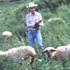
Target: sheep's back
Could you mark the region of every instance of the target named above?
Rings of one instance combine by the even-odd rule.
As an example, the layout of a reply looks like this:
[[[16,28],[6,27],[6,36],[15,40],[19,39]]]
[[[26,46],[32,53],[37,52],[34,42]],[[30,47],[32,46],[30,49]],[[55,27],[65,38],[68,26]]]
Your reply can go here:
[[[70,56],[70,47],[66,46],[62,46],[57,48],[56,49],[55,53],[53,53],[53,58],[56,57],[57,57],[58,60],[64,60],[69,58]]]
[[[26,46],[21,46],[19,47],[10,49],[5,53],[7,53],[7,57],[11,58],[16,59],[24,58],[30,55],[33,56],[34,55],[35,57],[36,53],[34,49],[34,48],[28,46],[24,47]]]
[[[36,55],[35,49],[29,46],[26,47],[22,48],[24,47],[19,48],[22,50],[21,53],[21,55],[23,51],[24,55]]]

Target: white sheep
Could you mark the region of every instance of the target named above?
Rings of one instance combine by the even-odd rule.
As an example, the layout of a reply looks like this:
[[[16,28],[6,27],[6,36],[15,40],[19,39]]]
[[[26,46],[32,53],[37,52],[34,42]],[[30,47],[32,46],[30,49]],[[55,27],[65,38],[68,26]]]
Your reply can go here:
[[[61,62],[64,67],[65,63],[66,61],[67,63],[67,61],[70,57],[70,44],[67,44],[69,45],[57,47],[56,49],[54,48],[53,50],[53,47],[49,49],[48,50],[49,47],[44,49],[43,53],[47,53],[48,58],[50,59],[54,59]]]
[[[13,36],[12,32],[9,31],[5,31],[2,33],[2,37],[3,36],[7,39],[11,38]]]
[[[56,49],[53,47],[48,47],[44,49],[43,52],[43,53],[47,54],[45,56],[47,55],[48,56],[48,60],[49,58],[50,60],[52,55]]]
[[[0,51],[0,56],[2,56],[6,55],[5,51]]]
[[[56,21],[59,20],[57,21],[62,21],[64,24],[65,22],[62,18],[58,17],[52,17],[54,18],[50,18],[49,17],[48,22]]]
[[[58,60],[62,62],[63,62],[69,59],[70,57],[70,43],[69,45],[57,47],[53,54],[52,54],[51,58],[55,58],[53,59]]]
[[[35,57],[36,57],[36,52],[35,52],[35,49],[29,46],[21,46],[16,48],[13,48],[6,51],[5,52],[2,52],[0,53],[0,57],[3,56],[9,59],[12,59],[16,61],[20,60],[20,59],[31,59],[31,62],[30,63],[32,65],[35,60]],[[3,53],[4,53],[4,54]],[[3,54],[3,55],[2,55]]]

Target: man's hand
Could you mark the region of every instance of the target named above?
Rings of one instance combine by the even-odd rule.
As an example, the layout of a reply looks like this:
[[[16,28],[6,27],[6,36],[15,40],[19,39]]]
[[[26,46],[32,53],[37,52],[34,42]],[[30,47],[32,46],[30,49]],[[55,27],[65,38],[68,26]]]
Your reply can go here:
[[[38,24],[42,22],[42,20],[40,20],[40,21],[35,23],[34,28],[40,29],[39,28],[40,25]]]
[[[37,21],[34,26],[34,28],[38,28],[39,27],[39,23]]]

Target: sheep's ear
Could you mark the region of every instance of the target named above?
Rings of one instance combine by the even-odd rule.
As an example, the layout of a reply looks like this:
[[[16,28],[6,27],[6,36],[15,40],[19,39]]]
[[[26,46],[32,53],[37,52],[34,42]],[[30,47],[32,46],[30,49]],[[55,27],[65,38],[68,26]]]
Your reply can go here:
[[[57,50],[56,49],[52,49],[49,51],[53,52]]]
[[[44,51],[41,53],[45,53],[49,51],[47,50],[43,50]]]

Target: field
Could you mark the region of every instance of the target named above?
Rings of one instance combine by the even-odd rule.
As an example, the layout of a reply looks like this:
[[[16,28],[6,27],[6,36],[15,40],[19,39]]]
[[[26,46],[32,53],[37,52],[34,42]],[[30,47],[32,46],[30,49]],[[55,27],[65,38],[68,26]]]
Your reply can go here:
[[[23,45],[28,45],[27,40],[26,34],[27,32],[26,27],[25,18],[27,11],[26,5],[29,4],[27,3],[31,1],[26,0],[28,1],[22,2],[24,1],[19,2],[5,3],[0,3],[0,50],[6,50],[11,48],[16,47]],[[58,46],[70,44],[70,5],[66,6],[68,5],[63,5],[63,4],[57,8],[56,12],[52,12],[47,8],[46,7],[46,6],[42,1],[41,4],[39,0],[38,0],[39,8],[39,12],[42,14],[45,26],[43,28],[42,26],[41,33],[42,31],[43,42],[44,48],[49,46],[56,47]],[[38,51],[37,59],[34,65],[34,69],[32,70],[57,70],[62,70],[62,66],[59,62],[55,61],[51,61],[51,63],[47,61],[41,53],[40,53],[38,48],[36,47],[38,46],[35,46],[37,51]],[[14,63],[16,62],[6,60],[3,58],[4,59],[0,59],[0,70],[31,70],[33,69],[31,69],[30,65],[28,65],[27,61],[21,61],[18,63]],[[2,32],[7,30],[10,31],[13,33],[13,36],[11,40],[5,40],[2,36]],[[54,21],[54,20],[50,22],[48,22],[48,18],[49,19],[54,17],[58,17],[62,18],[62,20],[58,20]],[[67,70],[70,70],[70,64],[69,62],[65,64],[67,64]]]

